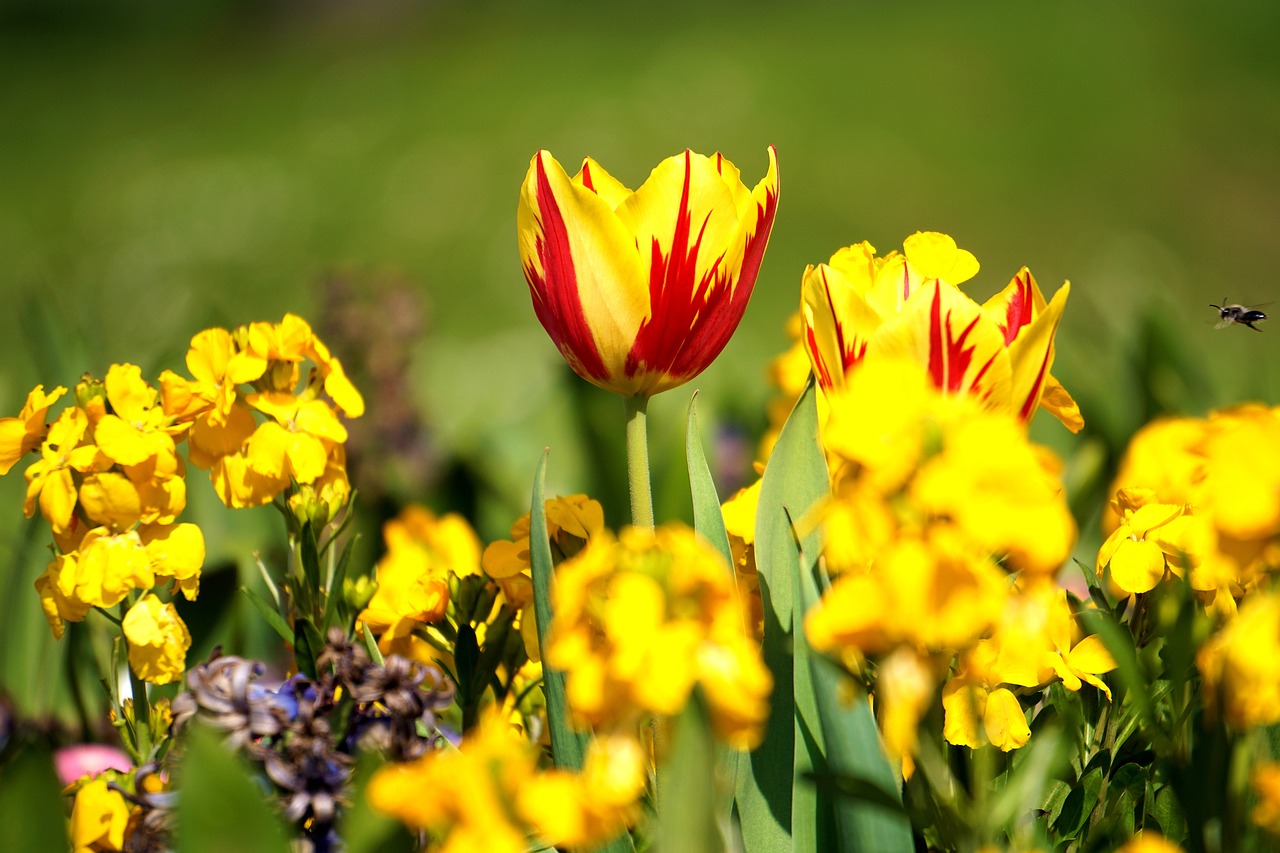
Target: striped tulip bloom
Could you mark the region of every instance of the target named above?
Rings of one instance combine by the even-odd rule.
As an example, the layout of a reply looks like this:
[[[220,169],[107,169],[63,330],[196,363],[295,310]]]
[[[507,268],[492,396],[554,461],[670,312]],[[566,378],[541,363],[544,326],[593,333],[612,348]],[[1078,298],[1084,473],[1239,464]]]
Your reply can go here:
[[[923,365],[934,385],[948,393],[976,395],[993,408],[1011,411],[1027,422],[1041,406],[1074,432],[1084,425],[1074,400],[1049,372],[1054,358],[1054,337],[1070,288],[1065,283],[1048,303],[1025,266],[1002,291],[980,306],[957,287],[978,273],[978,261],[946,235],[924,231],[904,240],[904,252],[879,257],[867,242],[840,249],[828,263],[806,268],[802,286],[803,340],[820,387],[827,391],[844,386],[845,376],[867,358],[905,358]]]
[[[588,157],[572,179],[545,149],[533,157],[520,195],[517,224],[520,255],[537,317],[574,371],[597,386],[628,396],[649,396],[685,383],[706,368],[723,349],[741,319],[753,289],[773,223],[778,199],[776,152],[770,146],[768,173],[752,190],[742,184],[738,168],[719,154],[709,158],[689,151],[662,161],[634,193]]]

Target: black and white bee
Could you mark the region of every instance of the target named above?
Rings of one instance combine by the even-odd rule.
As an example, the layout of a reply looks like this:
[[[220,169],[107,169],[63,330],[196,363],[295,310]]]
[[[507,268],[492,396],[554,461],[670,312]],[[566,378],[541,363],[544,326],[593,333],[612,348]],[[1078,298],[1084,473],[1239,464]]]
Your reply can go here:
[[[1217,329],[1236,324],[1244,325],[1255,331],[1262,331],[1253,324],[1267,319],[1267,314],[1260,310],[1243,305],[1233,304],[1227,304],[1225,296],[1222,305],[1210,304],[1210,307],[1217,309],[1219,313],[1219,321],[1216,325]]]

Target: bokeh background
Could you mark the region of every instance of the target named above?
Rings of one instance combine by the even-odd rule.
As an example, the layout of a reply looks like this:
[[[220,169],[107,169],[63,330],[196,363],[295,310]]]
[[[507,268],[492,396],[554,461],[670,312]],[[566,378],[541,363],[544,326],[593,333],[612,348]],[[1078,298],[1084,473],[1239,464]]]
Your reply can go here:
[[[612,525],[625,521],[620,402],[571,375],[532,315],[515,245],[515,200],[531,154],[546,147],[571,169],[588,153],[633,188],[660,159],[685,149],[724,152],[752,185],[765,172],[767,144],[779,148],[781,207],[755,295],[736,338],[702,378],[655,401],[650,415],[660,516],[687,513],[680,439],[692,387],[724,489],[740,479],[765,420],[767,362],[784,349],[804,267],[864,238],[887,252],[916,230],[945,230],[978,256],[983,270],[965,289],[981,301],[1027,264],[1047,292],[1072,281],[1055,372],[1080,403],[1089,426],[1075,437],[1043,415],[1032,429],[1067,461],[1067,483],[1083,529],[1079,556],[1091,561],[1101,491],[1132,430],[1160,412],[1199,413],[1249,398],[1277,403],[1279,330],[1215,329],[1211,302],[1266,303],[1276,298],[1280,245],[1280,5],[1272,3],[681,3],[307,2],[2,0],[0,29],[0,414],[15,415],[34,384],[72,386],[84,370],[102,376],[111,362],[136,362],[150,378],[181,366],[189,337],[202,329],[301,314],[316,326],[365,391],[371,411],[353,441],[365,537],[357,553],[366,569],[379,555],[378,521],[409,500],[467,513],[490,541],[527,508],[531,475],[543,446],[552,447],[549,491],[599,495]],[[31,585],[47,559],[45,527],[21,518],[22,464],[0,483],[0,686],[27,715],[67,708],[75,696],[60,673],[89,640],[51,641]],[[225,513],[195,474],[187,518],[204,526],[210,551],[201,605],[187,611],[200,657],[215,642],[252,655],[269,641],[237,602],[237,586],[255,583],[254,553],[279,560],[277,520],[270,511]]]

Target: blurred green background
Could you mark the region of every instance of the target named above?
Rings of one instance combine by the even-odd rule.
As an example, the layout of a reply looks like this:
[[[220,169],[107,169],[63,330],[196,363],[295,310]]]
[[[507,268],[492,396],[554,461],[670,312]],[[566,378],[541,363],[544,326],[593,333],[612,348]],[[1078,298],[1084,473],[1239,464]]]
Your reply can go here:
[[[752,185],[764,174],[767,144],[779,148],[781,206],[757,289],[738,334],[715,365],[694,382],[709,442],[735,433],[752,442],[764,426],[765,364],[788,344],[783,325],[798,303],[801,271],[846,244],[867,238],[884,253],[916,230],[945,230],[978,256],[983,270],[965,289],[984,300],[1026,263],[1049,294],[1069,278],[1073,289],[1058,339],[1057,375],[1080,402],[1089,427],[1076,438],[1042,415],[1034,433],[1068,459],[1068,483],[1084,529],[1079,554],[1090,560],[1100,488],[1132,430],[1159,411],[1201,412],[1246,398],[1276,402],[1279,330],[1216,329],[1209,301],[1270,302],[1280,261],[1280,5],[1272,3],[598,3],[252,2],[6,2],[0,12],[0,414],[15,415],[33,385],[72,385],[84,370],[102,376],[113,361],[180,370],[188,339],[200,329],[299,314],[313,321],[367,393],[370,425],[356,438],[357,485],[366,491],[365,564],[378,556],[377,520],[408,499],[469,513],[489,541],[524,510],[540,449],[552,446],[549,492],[589,491],[604,498],[611,525],[625,521],[620,402],[571,375],[533,316],[515,248],[515,200],[531,154],[547,147],[570,169],[588,154],[633,188],[659,160],[684,149],[724,152]],[[21,518],[22,463],[0,482],[0,685],[28,713],[66,704],[54,673],[69,647],[50,641],[31,584],[47,559],[45,527]],[[199,657],[217,640],[251,654],[267,641],[243,611],[221,607],[252,574],[252,553],[279,546],[272,513],[221,513],[197,473],[187,517],[204,526],[210,549],[204,616],[191,615]],[[651,415],[660,516],[686,512],[679,441],[690,388],[658,398]],[[742,469],[726,461],[718,471],[726,488]]]

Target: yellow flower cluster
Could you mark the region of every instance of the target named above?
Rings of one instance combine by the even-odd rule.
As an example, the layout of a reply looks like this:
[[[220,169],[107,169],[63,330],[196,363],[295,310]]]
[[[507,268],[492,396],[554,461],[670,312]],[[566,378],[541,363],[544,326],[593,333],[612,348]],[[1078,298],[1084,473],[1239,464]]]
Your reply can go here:
[[[349,492],[343,446],[348,434],[338,415],[354,418],[364,414],[364,400],[346,376],[341,364],[303,319],[288,313],[280,323],[255,322],[232,331],[214,328],[193,337],[186,360],[192,380],[165,370],[160,379],[165,413],[189,428],[189,458],[193,465],[208,470],[223,504],[235,508],[265,505],[295,482],[302,486],[297,506],[334,508],[345,503]],[[302,366],[309,361],[311,365],[303,382]]]
[[[1182,418],[1157,421],[1140,430],[1132,440],[1114,484],[1115,496],[1106,523],[1110,532],[1097,557],[1097,568],[1110,579],[1112,590],[1121,595],[1147,592],[1168,577],[1183,576],[1213,613],[1229,618],[1242,598],[1267,584],[1280,565],[1280,409],[1250,403],[1200,419]]]
[[[647,778],[646,755],[635,739],[615,736],[592,740],[581,773],[537,769],[539,750],[495,713],[487,713],[457,749],[436,751],[408,764],[386,764],[372,779],[367,793],[373,807],[427,833],[438,845],[432,848],[443,853],[483,850],[492,853],[521,853],[529,848],[531,838],[556,847],[593,848],[621,834],[638,816]]]
[[[721,556],[685,525],[668,524],[654,531],[625,527],[616,538],[606,532],[595,535],[582,551],[558,567],[555,590],[555,611],[545,663],[566,672],[566,697],[578,725],[618,731],[634,726],[645,715],[673,716],[686,705],[695,686],[701,687],[709,704],[712,726],[720,738],[737,749],[752,749],[761,737],[772,680],[754,641],[745,630],[731,575]]]
[[[186,440],[191,464],[212,469],[215,487],[229,507],[266,503],[296,482],[302,485],[292,497],[312,518],[334,511],[348,496],[342,446],[346,434],[329,403],[318,397],[323,390],[351,417],[360,413],[364,405],[337,362],[303,320],[288,314],[280,324],[256,323],[231,332],[212,328],[193,338],[186,360],[194,381],[165,371],[157,389],[145,381],[138,365],[113,364],[102,381],[86,375],[74,389],[73,401],[49,424],[49,409],[67,394],[67,388],[34,388],[18,417],[0,419],[0,475],[7,473],[29,452],[40,456],[26,468],[25,516],[32,517],[38,508],[52,530],[56,554],[35,584],[54,635],[61,638],[65,621],[82,621],[91,609],[129,605],[122,622],[133,670],[153,684],[179,679],[191,638],[172,604],[146,592],[168,584],[192,601],[197,596],[205,551],[204,535],[195,524],[176,522],[186,505],[186,462],[177,449]],[[315,361],[305,386],[295,395],[303,359]],[[257,426],[251,410],[268,416]],[[248,383],[254,391],[242,395],[238,386]]]
[[[415,628],[435,622],[443,617],[450,600],[450,579],[479,575],[481,547],[478,537],[464,518],[453,513],[438,517],[427,508],[414,505],[404,509],[399,516],[383,525],[387,552],[375,567],[376,591],[358,618],[379,638],[379,646],[386,653],[408,654],[413,643],[411,636]]]
[[[540,660],[533,600],[529,546],[531,522],[529,514],[524,514],[511,526],[509,540],[499,540],[487,546],[482,557],[482,566],[485,574],[497,582],[506,600],[520,612],[520,627],[527,655],[532,662]],[[600,503],[583,494],[547,499],[544,507],[548,537],[554,561],[558,563],[578,553],[587,542],[605,529],[603,509]]]
[[[1057,679],[1073,690],[1113,667],[1096,638],[1080,639],[1065,596],[1051,582],[1075,543],[1075,526],[1062,494],[1057,460],[1027,440],[1025,429],[1013,412],[987,409],[975,395],[944,395],[920,367],[908,361],[879,359],[865,362],[829,394],[829,417],[822,436],[832,466],[833,497],[824,509],[826,566],[836,579],[805,620],[806,637],[816,650],[837,653],[856,671],[875,658],[877,710],[890,754],[907,758],[914,751],[918,721],[931,703],[938,683],[958,658],[958,665],[943,693],[946,737],[953,743],[976,746],[988,740],[1007,750],[1025,745],[1029,732],[1014,688],[1040,688]]]

